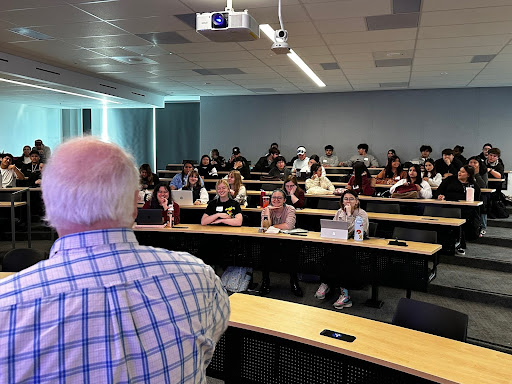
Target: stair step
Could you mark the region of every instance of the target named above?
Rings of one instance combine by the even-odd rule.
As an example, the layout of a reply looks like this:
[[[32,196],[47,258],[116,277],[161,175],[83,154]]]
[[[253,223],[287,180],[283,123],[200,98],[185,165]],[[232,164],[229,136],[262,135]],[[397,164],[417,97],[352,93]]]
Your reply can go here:
[[[492,271],[472,268],[465,266],[445,264],[440,264],[438,267],[437,275],[429,287],[428,292],[435,295],[460,299],[468,301],[479,302],[496,305],[508,308],[512,308],[512,284],[509,283],[512,276],[510,272]]]

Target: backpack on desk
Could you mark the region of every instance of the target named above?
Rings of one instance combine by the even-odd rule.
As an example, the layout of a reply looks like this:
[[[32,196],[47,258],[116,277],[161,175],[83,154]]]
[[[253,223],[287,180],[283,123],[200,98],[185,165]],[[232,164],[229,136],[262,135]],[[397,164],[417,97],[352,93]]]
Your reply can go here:
[[[221,281],[223,285],[228,291],[233,292],[242,292],[247,290],[253,274],[253,269],[251,268],[245,267],[229,266],[224,272],[221,277]]]

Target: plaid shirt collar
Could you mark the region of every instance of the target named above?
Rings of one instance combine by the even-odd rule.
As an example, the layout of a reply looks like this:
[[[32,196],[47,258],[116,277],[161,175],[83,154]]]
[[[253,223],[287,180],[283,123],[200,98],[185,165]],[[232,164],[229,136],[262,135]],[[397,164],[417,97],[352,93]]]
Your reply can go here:
[[[124,243],[122,244],[131,243],[138,245],[138,242],[132,229],[126,228],[112,228],[108,229],[105,229],[74,233],[58,238],[54,243],[50,251],[49,258],[55,257],[60,252],[74,249],[98,246]]]

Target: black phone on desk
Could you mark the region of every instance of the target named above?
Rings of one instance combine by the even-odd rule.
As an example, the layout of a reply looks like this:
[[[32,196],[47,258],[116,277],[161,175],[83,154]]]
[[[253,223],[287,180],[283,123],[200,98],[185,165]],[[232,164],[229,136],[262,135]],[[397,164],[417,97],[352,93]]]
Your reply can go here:
[[[344,341],[348,342],[352,342],[357,338],[354,336],[350,335],[339,332],[337,332],[330,330],[325,329],[319,334],[325,336]]]

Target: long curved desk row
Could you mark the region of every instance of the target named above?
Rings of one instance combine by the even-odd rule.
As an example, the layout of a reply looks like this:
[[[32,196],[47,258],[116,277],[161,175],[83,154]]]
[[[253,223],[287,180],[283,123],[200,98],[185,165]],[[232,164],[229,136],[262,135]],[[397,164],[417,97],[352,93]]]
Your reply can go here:
[[[278,256],[287,253],[295,258],[299,272],[320,274],[326,254],[338,254],[342,257],[350,257],[359,268],[357,272],[362,281],[373,286],[371,299],[367,301],[367,305],[379,307],[383,304],[378,299],[378,286],[382,285],[406,289],[409,297],[412,290],[426,291],[429,283],[436,277],[439,256],[442,246],[438,244],[407,242],[407,247],[388,244],[390,240],[379,238],[373,238],[359,242],[352,239],[344,240],[322,238],[319,232],[309,232],[304,236],[297,236],[280,233],[276,234],[260,233],[257,227],[202,226],[198,224],[181,224],[173,228],[161,226],[134,226],[134,230],[141,244],[157,246],[178,251],[185,251],[207,260],[215,255],[222,255],[223,260],[218,261],[226,265],[250,266],[260,270],[263,265],[263,259],[272,249],[274,256],[271,261],[273,270],[282,270]]]
[[[234,294],[230,296],[231,314],[228,329],[217,345],[215,353],[208,370],[209,375],[225,380],[226,384],[246,382],[285,383],[428,383],[497,384],[511,383],[512,356],[507,354],[465,343],[420,332],[372,320],[309,306],[243,294]],[[352,343],[320,335],[324,328],[356,337]]]

